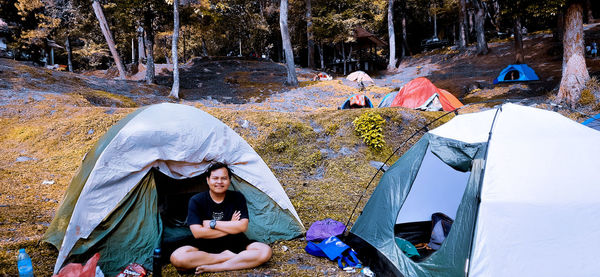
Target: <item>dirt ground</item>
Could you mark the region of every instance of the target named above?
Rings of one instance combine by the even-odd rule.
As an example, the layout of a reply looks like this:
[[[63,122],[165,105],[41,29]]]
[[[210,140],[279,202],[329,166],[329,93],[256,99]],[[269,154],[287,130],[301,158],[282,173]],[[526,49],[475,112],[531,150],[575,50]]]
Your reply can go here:
[[[384,132],[385,145],[380,152],[369,148],[355,135],[352,121],[367,110],[336,110],[347,97],[359,91],[357,85],[339,76],[330,81],[310,81],[315,71],[298,68],[300,84],[297,88],[284,87],[285,71],[283,65],[266,61],[229,59],[193,59],[182,67],[182,100],[176,101],[168,98],[170,78],[168,70],[160,72],[157,85],[147,85],[135,80],[121,81],[102,77],[102,72],[86,75],[42,69],[11,60],[0,59],[0,199],[0,276],[16,276],[16,250],[25,247],[33,259],[36,276],[50,276],[57,254],[56,249],[40,241],[84,155],[109,127],[138,107],[161,102],[177,102],[198,107],[223,121],[241,135],[263,158],[280,181],[306,227],[314,222],[329,217],[345,223],[376,169],[370,165],[369,161],[383,161],[401,144],[400,154],[407,150],[421,135],[403,144],[419,128],[443,113],[439,112],[422,112],[401,108],[375,109],[385,119]],[[439,87],[449,90],[468,106],[459,113],[478,111],[508,101],[554,110],[581,122],[593,108],[574,111],[551,103],[560,79],[561,55],[548,33],[532,34],[525,39],[526,60],[541,78],[539,82],[493,86],[492,81],[502,69],[513,61],[511,40],[489,43],[491,54],[484,56],[472,56],[473,48],[462,54],[448,49],[434,51],[404,60],[397,72],[374,73],[375,84],[368,86],[364,92],[377,105],[384,96],[415,77],[427,76]],[[268,263],[255,269],[232,273],[207,274],[209,276],[357,276],[361,274],[343,272],[332,262],[306,254],[303,249],[306,243],[301,237],[293,240],[273,243],[274,256]],[[588,57],[587,63],[591,76],[600,73],[600,58]],[[600,32],[597,26],[589,29],[585,38],[595,38]],[[173,266],[165,266],[163,276],[177,276]],[[433,127],[447,121],[448,117],[436,123]],[[366,195],[375,187],[373,183]]]

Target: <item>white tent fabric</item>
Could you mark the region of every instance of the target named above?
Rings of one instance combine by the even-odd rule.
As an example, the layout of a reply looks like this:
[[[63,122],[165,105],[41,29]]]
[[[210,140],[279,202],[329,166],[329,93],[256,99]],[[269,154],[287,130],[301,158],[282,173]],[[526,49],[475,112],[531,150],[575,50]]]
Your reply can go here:
[[[600,200],[600,179],[597,175],[600,152],[600,132],[596,131],[553,112],[510,104],[505,104],[498,113],[491,137],[482,186],[481,199],[468,276],[598,276],[597,263],[600,259],[597,249],[600,248]],[[460,115],[431,133],[441,136],[467,142],[486,142],[496,109],[479,113]]]
[[[153,167],[158,167],[161,172],[173,178],[179,179],[197,176],[205,171],[211,162],[216,161],[227,163],[235,174],[265,193],[283,209],[291,212],[301,225],[300,219],[281,185],[265,163],[245,140],[219,120],[200,110],[190,106],[166,103],[150,106],[142,111],[127,123],[112,140],[100,156],[84,186],[69,223],[56,263],[56,268],[60,268],[78,239],[87,238],[98,224],[114,209],[121,200],[148,172]]]

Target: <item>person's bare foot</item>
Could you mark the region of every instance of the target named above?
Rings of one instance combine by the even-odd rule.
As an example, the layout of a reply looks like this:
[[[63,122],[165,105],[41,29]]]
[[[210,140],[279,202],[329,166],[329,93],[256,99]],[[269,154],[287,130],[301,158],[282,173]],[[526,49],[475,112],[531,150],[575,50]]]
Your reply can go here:
[[[228,260],[232,258],[237,255],[233,252],[229,250],[225,250],[219,254],[222,255],[225,257],[223,260],[224,261]]]
[[[215,265],[219,265],[220,264],[216,264],[214,265],[203,265],[196,267],[195,275],[196,273],[196,275],[207,272],[213,272],[222,271],[215,268]]]

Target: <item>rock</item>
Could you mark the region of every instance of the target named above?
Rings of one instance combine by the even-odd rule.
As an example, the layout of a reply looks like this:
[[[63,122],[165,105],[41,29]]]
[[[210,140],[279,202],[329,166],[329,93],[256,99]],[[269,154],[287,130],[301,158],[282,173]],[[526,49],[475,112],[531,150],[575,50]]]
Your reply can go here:
[[[20,156],[16,158],[16,162],[24,162],[29,161],[36,160],[38,159],[30,157],[24,156]]]

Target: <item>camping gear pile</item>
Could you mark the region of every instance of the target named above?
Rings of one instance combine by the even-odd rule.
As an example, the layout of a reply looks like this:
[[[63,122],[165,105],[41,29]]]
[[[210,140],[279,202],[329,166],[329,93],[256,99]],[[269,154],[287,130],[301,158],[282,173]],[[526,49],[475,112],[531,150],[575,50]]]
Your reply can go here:
[[[84,157],[81,167],[70,183],[62,203],[43,238],[60,250],[54,269],[56,274],[66,262],[82,262],[98,251],[102,256],[98,263],[107,276],[114,276],[129,263],[136,262],[152,271],[152,256],[155,248],[161,247],[164,257],[169,257],[174,246],[160,247],[168,240],[175,243],[177,238],[191,235],[189,228],[181,223],[186,217],[188,200],[194,194],[208,189],[205,180],[201,175],[213,162],[222,162],[229,165],[233,172],[230,189],[240,191],[247,199],[250,222],[246,235],[251,239],[266,243],[294,238],[304,233],[304,227],[285,191],[266,164],[247,142],[222,122],[199,109],[186,105],[164,103],[140,108],[112,126]]]
[[[377,274],[400,276],[596,276],[598,271],[597,267],[600,230],[600,221],[596,220],[600,215],[600,182],[598,178],[596,161],[600,155],[600,133],[554,112],[511,104],[506,104],[497,108],[477,113],[458,115],[443,125],[427,133],[386,171],[349,233],[346,243],[357,251],[360,260]],[[416,260],[409,258],[394,241],[397,236],[414,244],[432,242],[432,226],[431,215],[440,211],[453,220],[447,235],[441,223],[443,237],[435,238],[440,248]]]
[[[320,257],[326,257],[333,261],[337,262],[340,269],[355,272],[356,269],[362,268],[362,265],[356,256],[356,252],[338,238],[338,236],[341,236],[346,229],[344,224],[329,218],[313,223],[306,234],[307,244],[304,250],[309,254]]]

